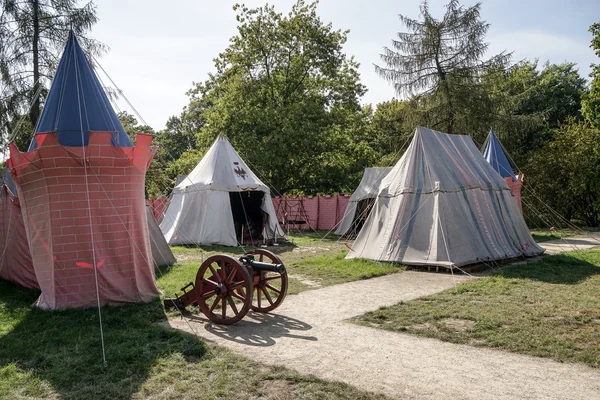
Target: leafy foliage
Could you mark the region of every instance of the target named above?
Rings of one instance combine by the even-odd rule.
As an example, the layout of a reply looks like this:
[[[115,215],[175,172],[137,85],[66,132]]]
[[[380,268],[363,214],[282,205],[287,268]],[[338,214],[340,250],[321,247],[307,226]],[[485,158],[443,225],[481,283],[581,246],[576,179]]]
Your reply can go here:
[[[48,87],[58,63],[58,54],[62,49],[71,29],[76,33],[83,47],[89,54],[98,55],[107,50],[106,46],[83,35],[97,22],[95,5],[91,1],[78,8],[79,0],[1,0],[0,5],[0,99],[0,134],[6,138],[16,127],[14,123],[27,114],[31,126],[35,126],[41,111],[43,100],[47,95]],[[22,137],[30,135],[32,131],[19,130],[16,134]]]
[[[193,128],[199,128],[196,150],[202,153],[218,135],[225,134],[254,170],[273,186],[278,193],[293,189],[311,192],[332,190],[351,189],[348,178],[372,162],[376,155],[365,145],[361,130],[355,128],[363,123],[359,101],[366,88],[359,83],[356,61],[343,55],[342,47],[346,40],[347,32],[332,29],[331,25],[322,22],[316,12],[316,3],[307,4],[302,0],[297,0],[288,16],[277,13],[274,7],[268,6],[251,9],[242,5],[237,5],[238,34],[230,39],[230,44],[215,61],[217,73],[203,84],[197,84],[191,94],[190,104],[181,118]],[[358,155],[357,163],[349,165],[344,154]]]
[[[593,70],[590,76],[593,78],[588,96],[584,100],[582,106],[582,111],[587,120],[594,126],[600,129],[600,64],[596,65],[592,65]],[[594,50],[596,55],[600,58],[600,23],[596,23],[591,26],[589,30],[592,34],[593,38],[590,47]]]
[[[575,218],[583,221],[590,226],[597,226],[600,222],[600,130],[590,127],[588,123],[578,122],[572,118],[555,130],[553,140],[547,143],[533,155],[529,168],[530,174],[530,184],[538,195],[542,197],[550,206],[568,219]]]

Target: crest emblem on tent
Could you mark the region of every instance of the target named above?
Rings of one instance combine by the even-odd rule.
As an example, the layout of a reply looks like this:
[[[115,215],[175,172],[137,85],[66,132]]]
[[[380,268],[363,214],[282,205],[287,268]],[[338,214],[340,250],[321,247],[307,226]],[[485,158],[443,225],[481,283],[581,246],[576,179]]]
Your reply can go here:
[[[245,180],[248,174],[244,168],[240,167],[238,162],[233,162],[234,166],[235,164],[236,166],[233,170],[236,175],[241,178]]]

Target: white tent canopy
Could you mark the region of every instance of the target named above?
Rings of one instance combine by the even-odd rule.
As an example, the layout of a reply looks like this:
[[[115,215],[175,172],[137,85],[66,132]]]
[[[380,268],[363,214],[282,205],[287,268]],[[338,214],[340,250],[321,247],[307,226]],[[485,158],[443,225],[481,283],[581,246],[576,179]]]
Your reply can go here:
[[[462,266],[467,264],[542,254],[544,250],[535,243],[505,181],[482,156],[469,136],[444,134],[424,128],[418,127],[410,147],[388,175],[383,179],[375,205],[350,251],[348,258],[356,257],[414,265]]]
[[[237,235],[241,233],[241,225],[247,231],[256,232],[267,240],[281,238],[284,234],[279,225],[270,195],[270,190],[248,167],[224,136],[219,136],[193,171],[174,188],[171,199],[160,225],[161,230],[169,244],[221,244],[231,246],[238,245]]]
[[[345,235],[351,233],[356,229],[356,223],[357,219],[366,218],[368,214],[363,215],[364,209],[358,210],[358,216],[357,211],[360,201],[377,198],[379,186],[384,177],[391,171],[392,167],[382,167],[380,168],[365,168],[364,174],[357,188],[350,197],[347,207],[340,224],[335,232],[338,235]]]

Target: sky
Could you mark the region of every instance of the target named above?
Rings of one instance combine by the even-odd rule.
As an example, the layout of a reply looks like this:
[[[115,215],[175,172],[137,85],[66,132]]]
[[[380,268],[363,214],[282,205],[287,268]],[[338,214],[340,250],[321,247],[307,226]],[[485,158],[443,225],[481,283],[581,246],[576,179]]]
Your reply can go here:
[[[205,81],[209,73],[214,72],[214,58],[227,47],[230,38],[237,33],[236,15],[232,8],[236,1],[222,0],[95,0],[99,21],[93,28],[90,35],[109,46],[111,50],[99,59],[99,63],[125,95],[146,123],[156,130],[163,129],[170,116],[179,115],[188,101],[186,93],[194,83]],[[567,61],[577,63],[581,74],[586,77],[590,71],[590,63],[600,63],[589,46],[592,35],[588,32],[590,24],[600,21],[600,0],[483,0],[481,18],[491,24],[486,40],[489,44],[489,55],[512,50],[514,60],[535,59],[557,63]],[[351,30],[344,48],[347,56],[353,56],[360,64],[361,81],[369,89],[362,102],[377,104],[395,97],[394,88],[375,73],[373,65],[379,63],[379,54],[403,28],[398,19],[398,13],[418,19],[420,0],[320,0],[317,11],[324,22],[331,23],[334,29]],[[294,0],[270,0],[279,12],[288,13]],[[445,1],[431,0],[430,9],[434,16],[443,16]],[[250,7],[265,5],[265,0],[238,0]],[[119,110],[133,111],[122,98],[118,103]],[[475,1],[462,1],[463,5],[473,5]],[[107,78],[100,72],[101,79],[107,84]]]

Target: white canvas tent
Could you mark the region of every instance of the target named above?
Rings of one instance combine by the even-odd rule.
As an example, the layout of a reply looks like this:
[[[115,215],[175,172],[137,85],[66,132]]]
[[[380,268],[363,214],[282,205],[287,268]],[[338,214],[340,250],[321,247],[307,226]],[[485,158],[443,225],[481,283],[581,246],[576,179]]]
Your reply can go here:
[[[172,196],[161,223],[160,227],[169,244],[217,244],[236,246],[241,235],[242,229],[256,239],[260,237],[266,240],[281,238],[285,236],[279,225],[268,188],[248,167],[224,136],[219,136],[193,171],[174,188]]]
[[[542,254],[544,250],[535,243],[505,181],[482,156],[469,136],[443,134],[419,126],[408,150],[381,183],[374,208],[348,254],[348,258],[356,257],[414,265],[462,266],[467,264]]]
[[[380,168],[365,168],[363,176],[357,188],[351,196],[341,222],[334,234],[341,235],[349,235],[356,234],[362,226],[362,224],[367,217],[373,204],[373,200],[377,197],[380,183],[392,168],[390,167],[384,167]]]

